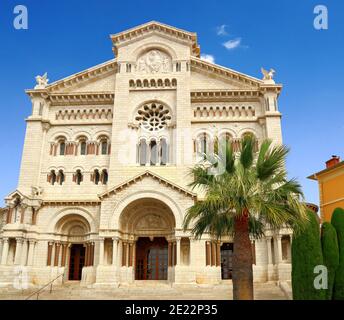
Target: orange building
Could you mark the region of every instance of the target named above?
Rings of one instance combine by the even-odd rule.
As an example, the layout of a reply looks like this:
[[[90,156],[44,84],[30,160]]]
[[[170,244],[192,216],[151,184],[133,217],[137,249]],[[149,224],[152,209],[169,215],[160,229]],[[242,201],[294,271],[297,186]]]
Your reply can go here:
[[[339,157],[333,155],[332,158],[326,162],[326,169],[323,170],[312,175],[308,178],[313,180],[317,180],[319,185],[320,206],[320,210],[321,216],[322,221],[330,221],[333,212],[335,208],[340,207],[344,208],[344,161],[341,161]]]

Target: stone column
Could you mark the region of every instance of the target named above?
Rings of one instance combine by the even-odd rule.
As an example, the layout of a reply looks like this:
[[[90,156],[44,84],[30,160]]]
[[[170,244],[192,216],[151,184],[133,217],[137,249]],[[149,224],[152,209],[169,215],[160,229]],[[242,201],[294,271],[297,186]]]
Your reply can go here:
[[[27,265],[28,251],[28,242],[29,241],[25,240],[23,245],[22,252],[21,261],[21,265],[25,266]]]
[[[89,247],[89,243],[85,243],[87,244],[84,244],[85,250],[85,262],[84,266],[86,267],[89,266],[89,256],[90,252]]]
[[[4,240],[0,239],[0,265],[1,263],[1,259],[3,247],[3,241]]]
[[[47,261],[47,266],[51,266],[51,260],[52,256],[53,246],[54,243],[52,242],[48,242],[48,246]]]
[[[62,244],[58,243],[55,243],[55,255],[54,262],[54,266],[59,266],[59,262],[60,246]]]
[[[211,266],[216,266],[216,244],[213,240],[211,243]]]
[[[171,241],[168,241],[168,266],[171,267],[172,265],[172,251],[173,245]]]
[[[19,265],[21,264],[22,250],[23,245],[24,241],[24,239],[18,238],[16,240],[16,245],[15,256],[14,263],[15,265]]]
[[[219,243],[216,243],[216,266],[219,267],[221,266],[221,243],[217,242]]]
[[[99,265],[103,265],[104,263],[104,238],[100,238],[99,243]]]
[[[94,266],[94,257],[95,243],[93,242],[91,242],[91,256],[90,265],[93,266]]]
[[[34,263],[34,250],[35,244],[36,242],[32,240],[29,240],[28,245],[28,263],[27,261],[28,266],[32,266]]]
[[[20,223],[21,224],[23,224],[25,220],[25,214],[27,207],[27,206],[22,205],[21,209],[19,210],[21,210]]]
[[[266,237],[267,249],[268,264],[272,264],[272,256],[271,245],[271,241],[272,237]]]
[[[281,241],[282,237],[281,235],[277,235],[276,237],[277,243],[277,263],[281,263],[282,261],[282,245]]]
[[[112,265],[115,266],[116,266],[117,263],[118,265],[118,241],[119,241],[117,237],[113,238],[113,244],[112,261]]]
[[[9,239],[7,238],[3,238],[3,247],[1,261],[1,265],[6,265],[7,263],[9,248]]]
[[[126,264],[125,264],[127,268],[129,265],[130,256],[129,258],[130,252],[130,245],[127,241],[126,246]]]
[[[123,244],[121,239],[119,239],[118,244],[118,250],[117,261],[117,265],[120,269],[122,266],[122,260],[123,248]]]
[[[128,250],[128,266],[131,267],[133,266],[133,244],[131,241],[128,246],[129,247]]]
[[[206,266],[210,266],[211,264],[211,243],[210,241],[206,241]]]
[[[177,238],[176,239],[176,263],[179,267],[181,264],[181,238],[179,237]]]

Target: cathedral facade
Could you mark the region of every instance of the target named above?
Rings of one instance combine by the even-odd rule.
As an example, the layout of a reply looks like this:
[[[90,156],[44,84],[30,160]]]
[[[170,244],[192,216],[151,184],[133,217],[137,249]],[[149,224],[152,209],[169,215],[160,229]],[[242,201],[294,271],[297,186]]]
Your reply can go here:
[[[6,205],[0,212],[0,286],[11,286],[24,272],[28,286],[41,286],[54,279],[80,281],[82,285],[108,286],[131,285],[138,281],[164,281],[172,285],[185,284],[218,284],[231,279],[232,239],[224,238],[219,241],[206,234],[199,240],[194,239],[190,230],[183,230],[183,219],[189,207],[203,198],[201,193],[188,187],[191,181],[190,170],[201,158],[202,153],[210,151],[218,137],[231,142],[235,150],[245,134],[255,135],[257,146],[266,138],[282,144],[281,117],[277,102],[282,86],[273,81],[273,72],[264,72],[264,79],[260,79],[202,60],[196,34],[155,22],[151,22],[111,36],[115,58],[106,62],[58,81],[48,83],[47,74],[36,77],[37,84],[34,89],[26,91],[32,103],[32,114],[26,119],[27,125],[18,188],[5,198]],[[260,282],[290,279],[290,229],[277,232],[267,231],[264,239],[252,240],[254,280]]]

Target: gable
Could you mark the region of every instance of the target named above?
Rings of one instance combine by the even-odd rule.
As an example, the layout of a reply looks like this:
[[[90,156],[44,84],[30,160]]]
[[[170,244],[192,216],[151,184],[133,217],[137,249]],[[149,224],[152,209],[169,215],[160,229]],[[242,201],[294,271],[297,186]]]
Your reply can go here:
[[[191,91],[202,90],[231,90],[246,89],[250,89],[251,87],[247,85],[238,82],[226,77],[216,75],[216,73],[204,71],[196,70],[191,72],[191,76],[190,89]]]
[[[115,79],[116,81],[115,73],[109,73],[107,74],[98,76],[79,83],[76,83],[70,86],[63,88],[62,89],[58,91],[54,91],[57,93],[82,93],[89,92],[87,93],[96,92],[114,92],[115,90]]]
[[[210,89],[243,89],[256,90],[263,84],[262,80],[255,78],[231,69],[215,64],[208,62],[198,58],[192,57],[191,60],[191,69],[192,79],[191,88],[195,90]]]
[[[47,91],[50,93],[60,93],[83,92],[113,92],[115,87],[115,76],[117,68],[117,63],[115,59],[113,59],[103,63],[79,72],[62,79],[53,82],[47,85],[45,89]]]
[[[158,184],[154,184],[154,188],[160,185],[162,185],[172,190],[174,190],[184,195],[193,199],[197,198],[196,194],[176,184],[171,182],[164,178],[156,174],[149,171],[145,171],[145,172],[138,175],[116,186],[105,193],[98,195],[101,200],[115,194],[119,193],[135,184],[140,183],[145,179],[151,179]]]
[[[174,42],[178,42],[188,46],[191,50],[191,54],[197,57],[201,56],[200,55],[200,48],[197,42],[197,34],[192,32],[187,31],[155,21],[149,22],[119,33],[110,36],[113,43],[113,50],[116,56],[118,56],[118,52],[120,47],[126,46],[131,43],[135,42],[148,36],[157,35],[169,39]]]

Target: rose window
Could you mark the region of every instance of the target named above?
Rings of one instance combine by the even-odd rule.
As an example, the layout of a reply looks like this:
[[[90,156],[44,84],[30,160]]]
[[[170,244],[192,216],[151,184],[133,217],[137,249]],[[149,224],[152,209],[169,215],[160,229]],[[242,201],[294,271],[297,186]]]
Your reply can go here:
[[[151,132],[163,130],[168,124],[171,119],[171,115],[170,112],[164,105],[160,104],[151,103],[143,106],[138,110],[138,114],[135,119],[135,120],[139,122],[140,126],[144,129]]]

